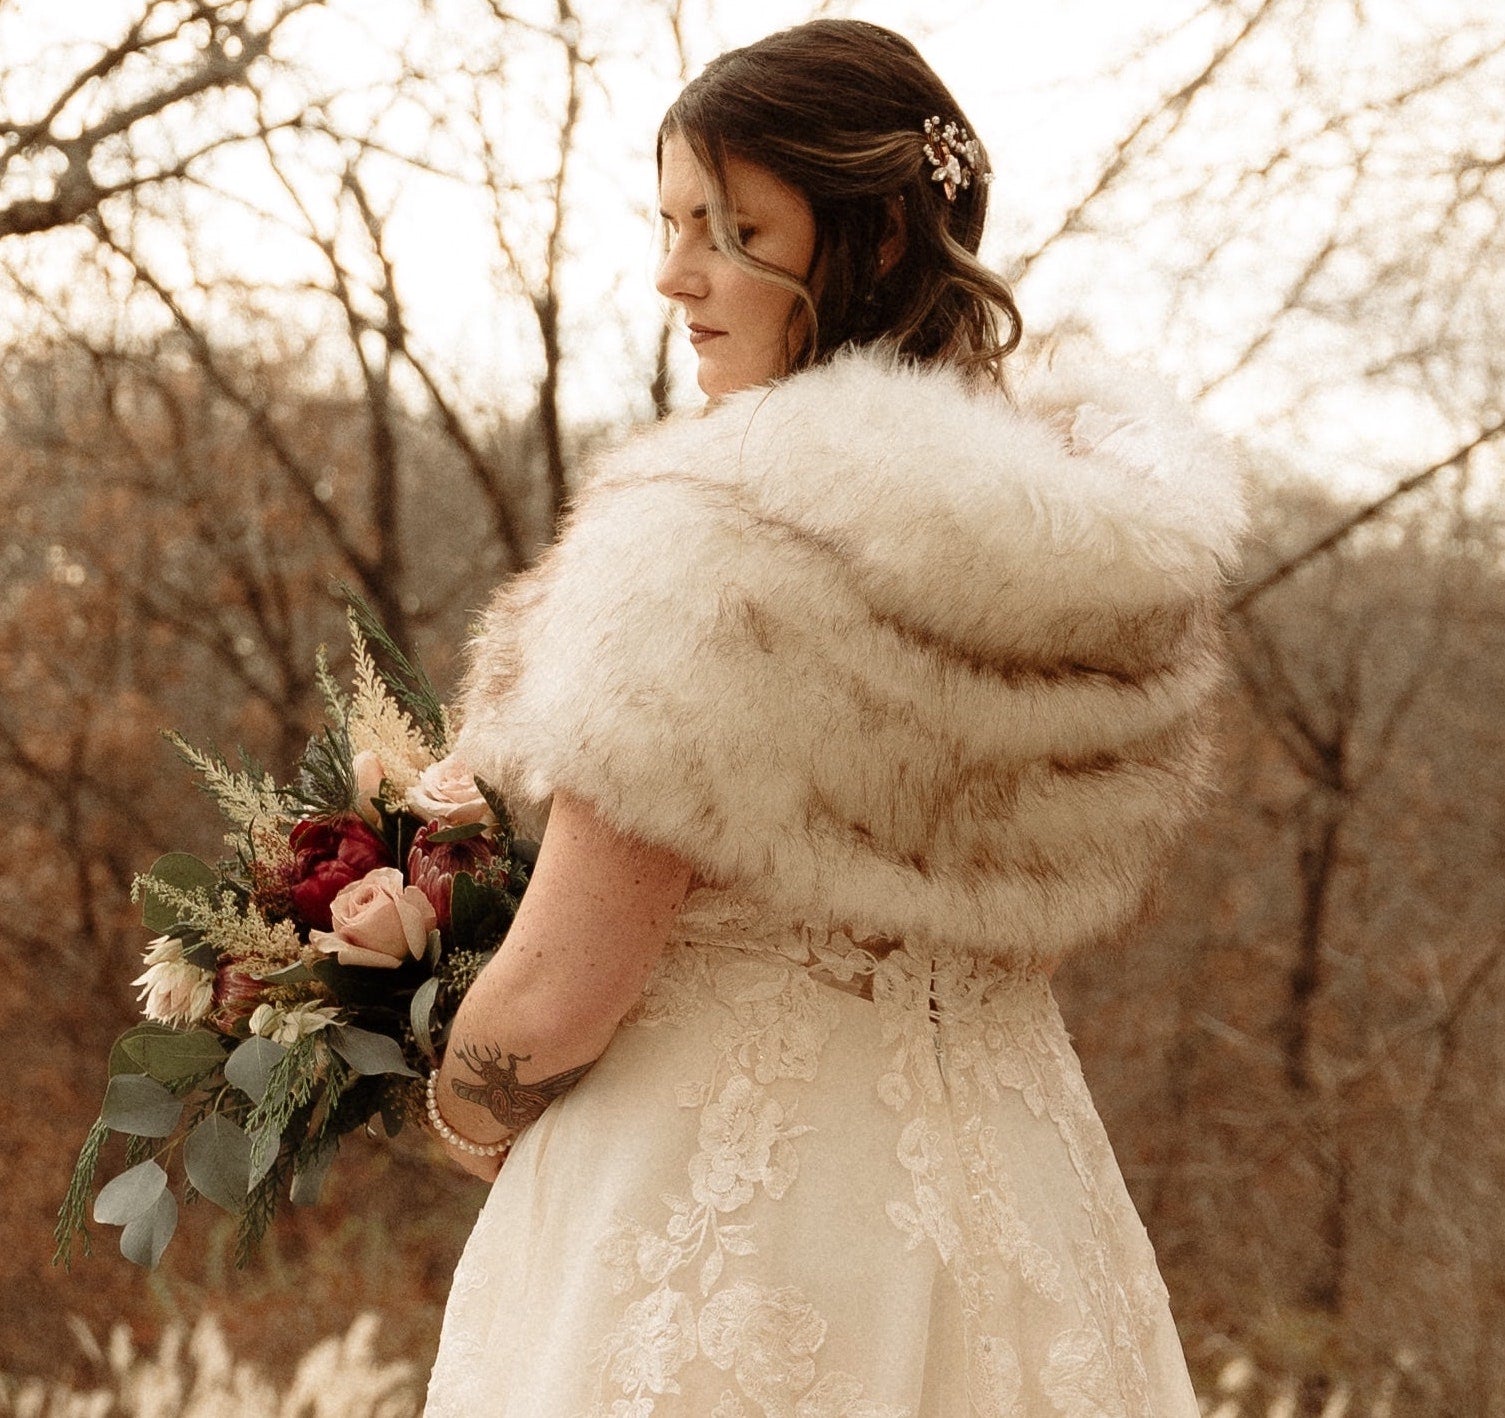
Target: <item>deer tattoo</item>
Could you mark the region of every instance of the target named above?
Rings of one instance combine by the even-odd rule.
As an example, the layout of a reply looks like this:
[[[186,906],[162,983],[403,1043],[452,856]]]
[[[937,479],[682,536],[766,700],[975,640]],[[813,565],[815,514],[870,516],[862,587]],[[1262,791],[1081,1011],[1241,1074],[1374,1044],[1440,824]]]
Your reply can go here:
[[[502,1062],[504,1050],[497,1048],[482,1049],[467,1045],[458,1049],[458,1058],[480,1079],[479,1084],[454,1080],[451,1086],[457,1097],[485,1108],[499,1123],[512,1130],[519,1129],[535,1120],[553,1100],[564,1093],[589,1071],[594,1060],[536,1082],[521,1082],[517,1076],[518,1065],[529,1061],[532,1055],[522,1056],[506,1052],[506,1063]]]

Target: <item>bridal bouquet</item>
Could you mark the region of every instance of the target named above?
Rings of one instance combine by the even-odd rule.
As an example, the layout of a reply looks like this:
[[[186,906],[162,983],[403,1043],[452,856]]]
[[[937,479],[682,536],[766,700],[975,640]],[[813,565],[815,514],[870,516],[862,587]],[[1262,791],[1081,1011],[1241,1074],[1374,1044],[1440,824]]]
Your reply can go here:
[[[321,649],[317,670],[328,722],[303,753],[292,785],[280,786],[242,753],[240,768],[168,735],[232,824],[229,857],[212,865],[186,853],[167,853],[134,883],[151,939],[139,979],[144,1018],[112,1047],[101,1114],[85,1140],[56,1226],[57,1260],[69,1263],[76,1236],[90,1246],[84,1218],[103,1146],[112,1131],[126,1135],[125,1168],[94,1197],[93,1220],[122,1227],[120,1251],[135,1263],[155,1267],[178,1222],[174,1176],[186,1201],[200,1195],[238,1217],[237,1262],[243,1265],[286,1195],[295,1205],[315,1202],[342,1137],[380,1121],[387,1136],[422,1114],[422,1069],[432,1068],[457,1004],[510,924],[526,885],[530,852],[513,838],[501,800],[450,754],[447,716],[427,678],[386,635],[367,606],[352,597],[349,616],[355,677],[348,694],[335,682]]]

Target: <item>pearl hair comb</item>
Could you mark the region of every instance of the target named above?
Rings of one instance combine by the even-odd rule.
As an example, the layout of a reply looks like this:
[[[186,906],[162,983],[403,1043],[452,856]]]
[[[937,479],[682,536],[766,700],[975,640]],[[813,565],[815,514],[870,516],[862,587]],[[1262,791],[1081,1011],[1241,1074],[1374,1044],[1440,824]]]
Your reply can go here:
[[[954,122],[948,122],[942,127],[939,116],[932,116],[924,122],[925,143],[924,152],[936,170],[932,175],[932,181],[941,183],[948,202],[954,202],[957,190],[969,188],[974,177],[983,185],[991,182],[993,173],[982,169],[983,158],[981,146],[963,127]]]

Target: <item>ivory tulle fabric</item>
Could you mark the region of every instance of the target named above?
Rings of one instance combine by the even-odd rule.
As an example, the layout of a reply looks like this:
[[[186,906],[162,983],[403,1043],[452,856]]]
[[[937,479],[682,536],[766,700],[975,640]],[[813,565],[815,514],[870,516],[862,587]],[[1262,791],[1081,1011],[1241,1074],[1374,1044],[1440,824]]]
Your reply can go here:
[[[428,1397],[427,1418],[1196,1418],[1198,1410],[1149,1242],[1130,1202],[1043,973],[930,942],[858,941],[828,928],[770,926],[735,897],[703,888],[688,898],[672,944],[641,1002],[592,1072],[523,1135],[494,1186],[457,1270]]]

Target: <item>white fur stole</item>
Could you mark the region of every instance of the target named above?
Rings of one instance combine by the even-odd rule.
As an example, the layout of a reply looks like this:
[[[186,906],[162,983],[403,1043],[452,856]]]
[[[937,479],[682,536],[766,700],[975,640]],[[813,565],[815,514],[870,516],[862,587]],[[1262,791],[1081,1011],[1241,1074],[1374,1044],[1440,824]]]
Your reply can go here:
[[[1089,366],[1037,366],[1016,377],[1016,401],[967,387],[957,374],[863,351],[638,433],[597,461],[555,546],[497,594],[477,637],[461,700],[460,754],[531,825],[556,789],[588,799],[614,826],[689,858],[702,881],[751,897],[780,918],[849,928],[856,935],[941,938],[1003,959],[1040,961],[1121,932],[1137,917],[1159,867],[1204,792],[1209,771],[1205,715],[1221,676],[1220,593],[1243,523],[1239,486],[1227,451],[1153,383]]]

